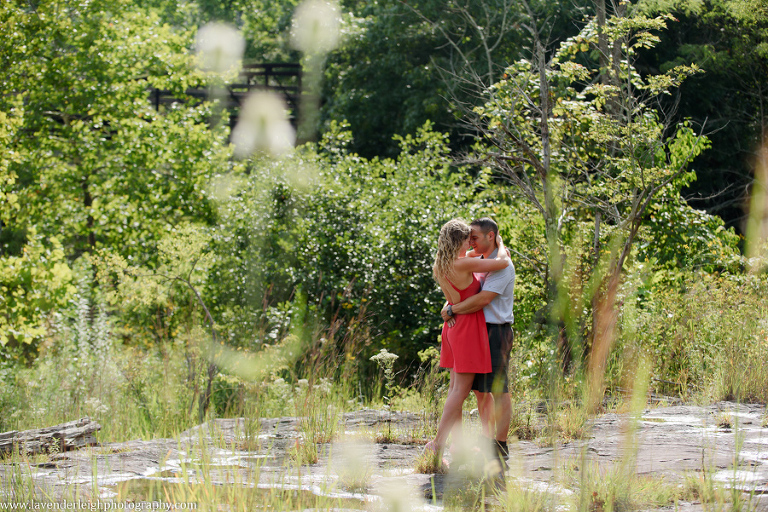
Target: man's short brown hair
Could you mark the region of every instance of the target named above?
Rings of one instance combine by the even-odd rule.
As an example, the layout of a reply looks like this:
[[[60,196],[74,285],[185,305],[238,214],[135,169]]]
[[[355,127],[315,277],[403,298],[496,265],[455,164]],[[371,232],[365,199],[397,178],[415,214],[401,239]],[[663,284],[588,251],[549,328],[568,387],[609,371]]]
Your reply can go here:
[[[485,235],[491,231],[493,231],[495,235],[499,235],[498,226],[496,222],[490,218],[486,217],[473,220],[470,224],[470,226],[477,226]]]

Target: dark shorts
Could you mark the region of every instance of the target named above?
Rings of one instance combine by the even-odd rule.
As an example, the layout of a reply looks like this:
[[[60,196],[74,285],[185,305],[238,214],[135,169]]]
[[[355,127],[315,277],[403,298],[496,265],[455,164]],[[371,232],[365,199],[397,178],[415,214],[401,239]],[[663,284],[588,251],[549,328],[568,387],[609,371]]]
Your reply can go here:
[[[493,324],[487,323],[486,326],[488,331],[492,368],[492,373],[480,374],[475,375],[471,389],[482,392],[509,393],[509,360],[514,338],[513,330],[510,324]]]

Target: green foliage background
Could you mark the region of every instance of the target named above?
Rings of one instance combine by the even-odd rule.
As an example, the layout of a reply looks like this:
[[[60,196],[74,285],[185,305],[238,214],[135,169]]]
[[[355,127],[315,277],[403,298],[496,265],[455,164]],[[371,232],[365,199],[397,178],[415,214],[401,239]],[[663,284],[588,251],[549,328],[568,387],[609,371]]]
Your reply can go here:
[[[366,159],[348,151],[351,136],[344,125],[335,125],[316,147],[307,147],[281,162],[257,162],[252,173],[235,184],[237,191],[222,204],[222,220],[216,235],[215,252],[226,256],[218,262],[213,275],[217,276],[213,299],[222,317],[234,319],[229,337],[235,343],[254,349],[264,342],[264,330],[279,338],[274,326],[262,327],[272,314],[278,317],[280,304],[291,299],[295,290],[301,290],[316,319],[327,325],[337,321],[349,325],[352,319],[364,317],[373,346],[358,354],[339,354],[343,357],[355,357],[367,362],[366,355],[384,346],[413,362],[417,352],[433,342],[439,332],[435,320],[444,300],[427,269],[431,267],[436,240],[433,235],[446,220],[462,215],[468,218],[478,209],[474,202],[487,184],[487,176],[458,172],[451,165],[446,137],[425,126],[415,135],[399,138],[401,151],[397,159]]]
[[[612,93],[595,80],[594,32],[573,35],[585,26],[593,5],[572,5],[574,12],[546,2],[532,3],[534,13],[511,10],[508,30],[491,53],[478,51],[477,34],[454,2],[342,2],[343,45],[326,60],[322,135],[279,161],[260,155],[236,161],[216,102],[178,102],[155,111],[148,97],[149,86],[167,90],[183,100],[189,87],[209,87],[216,79],[196,69],[192,43],[198,25],[211,20],[229,20],[245,33],[248,59],[300,61],[288,44],[294,1],[54,0],[0,3],[0,258],[0,407],[12,412],[0,418],[0,429],[68,419],[78,414],[119,414],[144,436],[173,431],[193,421],[195,405],[209,383],[213,389],[211,414],[243,414],[251,400],[273,415],[298,412],[290,397],[299,381],[331,379],[356,406],[382,391],[370,356],[384,348],[399,356],[394,370],[401,394],[438,389],[439,380],[425,377],[441,326],[437,316],[444,300],[430,273],[438,229],[449,218],[495,217],[517,265],[515,379],[518,392],[545,395],[551,383],[579,381],[583,365],[564,375],[558,370],[555,335],[548,329],[553,240],[548,238],[548,218],[487,157],[492,150],[515,156],[506,142],[457,126],[462,110],[479,105],[487,131],[519,128],[536,152],[543,152],[534,104],[540,97],[524,24],[534,15],[550,33],[555,127],[554,169],[563,273],[558,278],[569,309],[565,318],[585,341],[593,331],[591,298],[621,222],[606,222],[597,259],[592,252],[596,210],[627,212],[632,188],[679,168],[686,170],[655,195],[620,272],[618,337],[606,373],[608,390],[620,390],[641,357],[651,357],[653,390],[687,396],[764,400],[766,347],[763,273],[750,273],[737,248],[742,239],[722,219],[688,206],[680,191],[697,190],[695,176],[725,175],[723,161],[746,182],[747,157],[723,148],[725,132],[753,149],[765,121],[754,110],[765,94],[752,88],[764,78],[764,18],[719,2],[638,4],[638,12],[683,12],[682,21],[656,36],[639,30],[636,63],[621,61],[628,82],[657,94],[680,77],[660,75],[678,64],[698,63],[705,71],[680,90],[680,114],[664,128],[659,113],[676,101],[641,104],[625,124],[615,123],[605,108]],[[717,97],[696,108],[696,91],[726,84],[740,90],[724,96],[721,123],[734,115],[739,129],[711,134],[711,148],[690,149]],[[724,18],[740,25],[717,40],[689,42],[693,26],[715,31]],[[481,78],[466,90],[460,85],[472,73]],[[648,18],[619,19],[643,29]],[[746,364],[750,379],[734,378]],[[513,100],[523,90],[532,104]],[[487,2],[493,13],[507,3]],[[63,385],[60,396],[46,377]],[[444,37],[458,37],[451,51]],[[642,135],[641,148],[626,149]],[[521,175],[536,177],[524,164]],[[543,187],[532,194],[543,201]]]

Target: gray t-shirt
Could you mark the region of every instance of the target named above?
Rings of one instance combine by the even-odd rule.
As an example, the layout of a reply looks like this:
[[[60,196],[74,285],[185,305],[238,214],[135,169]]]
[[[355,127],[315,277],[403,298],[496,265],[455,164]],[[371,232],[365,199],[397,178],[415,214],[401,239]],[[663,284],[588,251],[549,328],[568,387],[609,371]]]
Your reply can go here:
[[[483,291],[489,291],[499,294],[490,303],[483,308],[486,323],[499,324],[510,323],[511,325],[514,321],[513,307],[514,303],[514,295],[515,273],[514,265],[511,263],[505,268],[500,270],[487,273],[480,273],[476,274],[481,284]],[[497,258],[498,248],[491,254],[490,258]]]

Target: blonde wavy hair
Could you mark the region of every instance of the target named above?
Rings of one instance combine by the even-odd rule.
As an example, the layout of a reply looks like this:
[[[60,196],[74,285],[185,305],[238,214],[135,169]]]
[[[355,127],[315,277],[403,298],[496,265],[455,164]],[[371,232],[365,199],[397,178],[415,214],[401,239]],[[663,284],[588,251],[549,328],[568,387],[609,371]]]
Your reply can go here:
[[[433,268],[433,277],[438,283],[441,276],[447,279],[454,275],[453,263],[458,256],[459,251],[471,234],[471,227],[460,219],[452,219],[443,225],[440,231],[438,242],[438,247]]]

